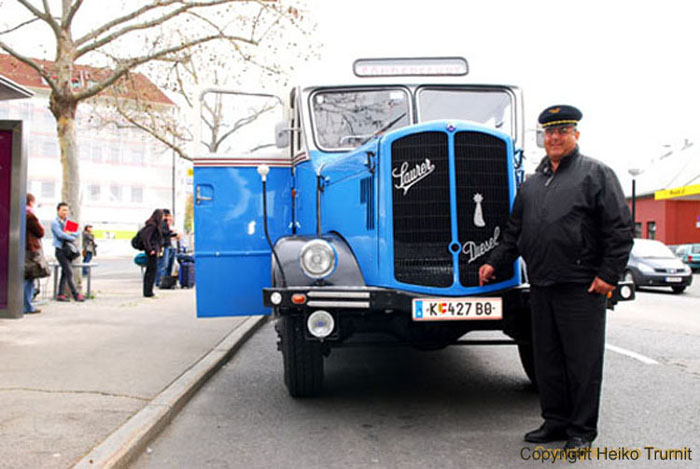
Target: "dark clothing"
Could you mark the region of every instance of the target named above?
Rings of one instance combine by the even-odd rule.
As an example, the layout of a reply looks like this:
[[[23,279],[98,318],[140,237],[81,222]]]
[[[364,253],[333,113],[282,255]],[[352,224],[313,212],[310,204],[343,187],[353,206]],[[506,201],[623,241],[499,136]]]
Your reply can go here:
[[[598,161],[580,154],[578,148],[562,159],[555,173],[546,156],[535,171],[519,188],[510,218],[500,243],[486,261],[495,268],[497,278],[501,269],[512,264],[520,254],[525,261],[531,288],[532,325],[535,371],[540,392],[542,415],[547,425],[565,431],[569,437],[578,436],[590,441],[596,437],[601,385],[605,336],[605,296],[586,292],[596,276],[614,286],[625,268],[633,242],[633,224],[619,182],[610,168]]]
[[[146,298],[154,295],[153,291],[158,259],[158,255],[149,255],[147,250],[147,258],[146,269],[144,274],[143,283],[143,294]]]
[[[94,235],[84,230],[82,234],[82,239],[83,255],[84,257],[89,253],[95,256],[96,254],[96,246],[95,239]]]
[[[93,257],[96,256],[96,246],[94,235],[88,231],[84,230],[82,239],[83,249],[82,253],[83,257],[83,263],[90,263]],[[88,273],[88,268],[83,266],[82,273],[85,277]]]
[[[147,260],[146,269],[143,280],[143,295],[147,297],[153,296],[153,288],[156,274],[158,259],[158,255],[162,246],[163,238],[161,227],[151,223],[147,223],[142,230],[142,234]],[[150,252],[154,252],[153,256]]]
[[[59,294],[63,294],[65,290],[66,284],[67,284],[73,297],[77,298],[79,293],[74,283],[71,261],[65,256],[64,251],[60,248],[55,248],[55,256],[61,267],[61,275],[58,290]]]
[[[27,209],[26,214],[26,251],[36,252],[42,249],[41,239],[45,233],[44,229],[33,212]]]
[[[163,237],[161,227],[158,227],[154,224],[149,223],[144,226],[141,236],[142,236],[144,244],[146,254],[150,255],[151,251],[155,251],[156,255],[159,253],[163,243]]]
[[[535,370],[540,392],[542,415],[548,424],[566,431],[569,437],[580,436],[591,442],[597,435],[597,426],[602,378],[605,335],[605,296],[587,292],[588,286],[572,284],[547,287],[531,287],[531,300],[534,348]]]
[[[512,264],[520,253],[526,263],[531,285],[544,286],[560,283],[590,283],[596,275],[609,284],[616,284],[625,268],[633,240],[633,227],[630,214],[617,178],[611,169],[599,161],[579,154],[578,149],[561,160],[557,171],[553,173],[548,157],[544,158],[533,175],[521,185],[516,196],[511,217],[499,245],[486,262],[495,268],[498,277],[498,270]]]
[[[163,247],[171,247],[171,242],[173,237],[176,237],[176,234],[173,230],[172,232],[169,225],[165,219],[162,223],[161,229],[163,240]]]
[[[41,239],[45,233],[44,229],[31,209],[27,206],[26,213],[26,239],[25,248],[26,252],[25,256],[30,256],[32,252],[37,252],[42,251],[42,244]],[[34,295],[34,279],[25,277],[24,292],[24,313],[31,313],[37,311],[32,302]]]

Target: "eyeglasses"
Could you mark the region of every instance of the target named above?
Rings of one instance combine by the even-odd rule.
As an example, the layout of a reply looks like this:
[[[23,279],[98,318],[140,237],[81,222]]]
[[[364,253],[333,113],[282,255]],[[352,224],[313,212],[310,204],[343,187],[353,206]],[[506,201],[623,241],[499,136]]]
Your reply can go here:
[[[571,134],[576,130],[576,126],[567,126],[563,127],[544,128],[545,135],[550,136],[557,134],[561,136],[567,136]]]

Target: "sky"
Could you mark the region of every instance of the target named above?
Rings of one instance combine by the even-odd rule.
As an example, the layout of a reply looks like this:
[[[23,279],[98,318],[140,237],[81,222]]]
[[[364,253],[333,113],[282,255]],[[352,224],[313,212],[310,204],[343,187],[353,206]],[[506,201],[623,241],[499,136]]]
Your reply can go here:
[[[615,169],[624,187],[630,179],[629,168],[645,170],[667,149],[662,145],[680,145],[687,138],[700,146],[700,65],[698,61],[700,2],[686,0],[646,1],[617,0],[576,2],[564,1],[470,0],[415,2],[400,0],[356,0],[349,2],[330,0],[307,0],[310,16],[318,22],[318,37],[322,40],[321,61],[331,67],[349,67],[357,57],[462,56],[469,60],[470,70],[466,82],[510,84],[521,87],[524,94],[526,129],[534,129],[540,111],[551,104],[573,104],[585,114],[579,126],[581,151],[604,161]],[[531,161],[538,161],[544,151],[532,145],[525,149]]]
[[[312,39],[319,47],[320,57],[316,68],[350,70],[353,61],[359,57],[462,56],[469,60],[470,72],[464,82],[518,85],[524,92],[526,139],[526,154],[533,165],[544,153],[533,145],[537,114],[551,104],[573,104],[583,111],[580,145],[582,152],[604,161],[615,169],[625,188],[630,180],[629,168],[653,172],[652,162],[669,149],[663,145],[681,146],[686,138],[700,146],[700,127],[696,116],[700,107],[700,68],[695,47],[699,44],[697,22],[700,17],[700,2],[689,0],[588,0],[584,2],[541,0],[441,0],[419,1],[397,0],[283,0],[300,3],[306,17],[317,25]],[[14,0],[0,0],[5,23],[12,14]],[[34,38],[34,49],[51,54],[54,46]],[[87,0],[84,7],[107,6],[103,1]]]

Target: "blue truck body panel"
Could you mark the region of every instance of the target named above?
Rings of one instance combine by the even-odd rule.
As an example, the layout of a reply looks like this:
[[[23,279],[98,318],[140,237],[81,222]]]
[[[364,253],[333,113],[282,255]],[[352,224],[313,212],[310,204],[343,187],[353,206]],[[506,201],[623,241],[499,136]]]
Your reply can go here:
[[[197,316],[206,317],[270,314],[270,310],[262,305],[261,287],[270,286],[270,250],[264,234],[263,206],[261,182],[255,165],[240,166],[222,161],[219,165],[194,166],[194,184],[202,199],[195,204],[197,303]],[[290,201],[291,187],[290,166],[270,167],[267,184],[268,224],[270,235],[274,239],[291,233],[291,206]]]

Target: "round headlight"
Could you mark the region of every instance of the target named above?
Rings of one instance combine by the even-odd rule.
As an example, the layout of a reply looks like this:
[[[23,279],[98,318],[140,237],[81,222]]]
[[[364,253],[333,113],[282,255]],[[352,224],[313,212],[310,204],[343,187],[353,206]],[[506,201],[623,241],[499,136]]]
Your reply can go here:
[[[315,337],[322,339],[330,335],[333,331],[335,325],[333,317],[329,312],[322,310],[317,310],[308,317],[307,322],[307,327],[310,333]]]
[[[623,300],[627,300],[631,298],[632,294],[632,291],[630,287],[625,285],[621,287],[620,292],[620,296]]]
[[[311,278],[316,279],[324,278],[331,274],[335,266],[335,253],[331,245],[327,241],[320,239],[315,239],[305,244],[301,251],[300,260],[300,264],[303,272]]]
[[[278,292],[273,292],[270,297],[271,304],[278,305],[282,302],[282,295]]]

